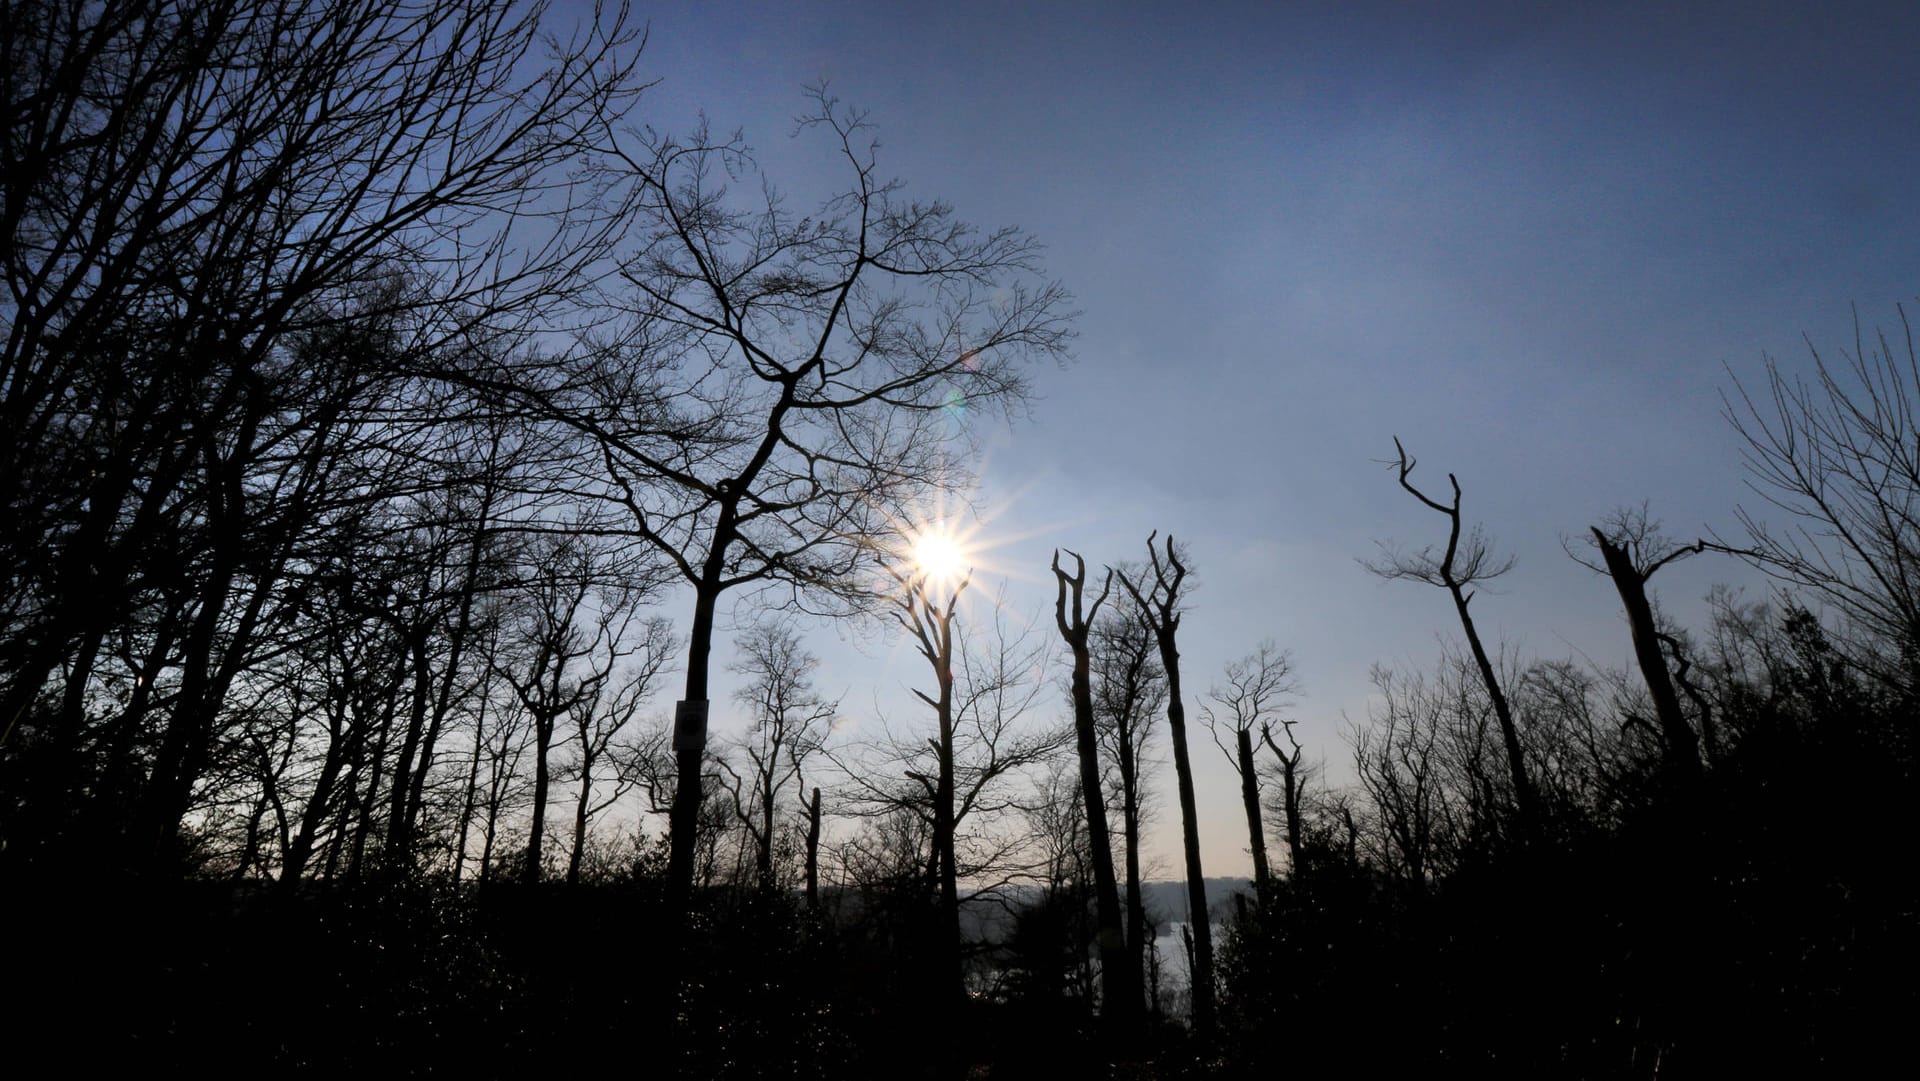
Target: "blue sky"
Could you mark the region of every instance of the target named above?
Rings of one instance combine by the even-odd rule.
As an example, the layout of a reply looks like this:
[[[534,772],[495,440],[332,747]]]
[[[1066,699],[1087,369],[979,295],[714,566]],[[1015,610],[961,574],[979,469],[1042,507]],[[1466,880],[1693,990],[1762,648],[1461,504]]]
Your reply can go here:
[[[1475,609],[1484,631],[1530,654],[1626,665],[1630,652],[1611,586],[1561,553],[1560,538],[1641,499],[1680,537],[1731,526],[1744,492],[1736,438],[1719,415],[1729,373],[1757,380],[1763,353],[1802,367],[1805,334],[1834,349],[1852,341],[1851,304],[1870,327],[1920,292],[1920,64],[1920,5],[1706,4],[1470,4],[764,3],[735,1],[642,6],[652,34],[640,71],[658,81],[637,115],[655,128],[685,130],[703,109],[719,128],[742,127],[768,174],[802,206],[831,190],[818,148],[788,139],[803,84],[829,78],[834,94],[869,111],[882,141],[881,168],[982,225],[1018,224],[1037,236],[1082,311],[1073,367],[1039,372],[1030,420],[986,433],[985,535],[1028,538],[995,550],[1018,606],[1051,603],[1047,556],[1060,543],[1098,563],[1139,557],[1149,529],[1170,529],[1191,545],[1204,582],[1187,623],[1186,680],[1196,693],[1263,636],[1295,651],[1303,741],[1343,771],[1342,719],[1364,719],[1371,663],[1428,668],[1454,624],[1444,593],[1370,578],[1356,563],[1380,539],[1439,543],[1444,522],[1400,493],[1382,461],[1400,435],[1433,485],[1459,474],[1468,510],[1521,562]],[[920,673],[882,640],[858,648],[821,644],[851,710]],[[1204,743],[1208,872],[1244,873],[1249,865],[1225,764]],[[1702,559],[1661,573],[1662,601],[1686,619],[1715,580],[1765,587],[1736,565]],[[1158,846],[1171,875],[1177,825],[1168,809]]]

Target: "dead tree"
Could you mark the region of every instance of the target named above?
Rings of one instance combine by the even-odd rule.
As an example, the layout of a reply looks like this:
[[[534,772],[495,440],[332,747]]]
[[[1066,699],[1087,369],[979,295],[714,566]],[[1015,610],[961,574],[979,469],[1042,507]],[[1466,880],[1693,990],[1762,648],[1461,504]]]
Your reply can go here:
[[[1196,804],[1180,686],[1177,634],[1183,614],[1181,593],[1188,571],[1170,534],[1166,541],[1164,554],[1154,546],[1157,531],[1148,537],[1149,566],[1136,575],[1120,575],[1121,583],[1152,625],[1167,681],[1169,734],[1174,756],[1182,821],[1184,859],[1188,894],[1188,927],[1192,940],[1191,981],[1194,1031],[1203,1041],[1211,1038],[1215,1025],[1214,955],[1200,850]]]
[[[1668,544],[1662,537],[1657,523],[1649,521],[1644,507],[1617,512],[1605,530],[1597,526],[1589,531],[1603,562],[1598,566],[1582,558],[1581,563],[1607,574],[1614,583],[1626,613],[1636,660],[1648,688],[1664,750],[1665,761],[1683,776],[1700,772],[1700,739],[1685,715],[1662,645],[1674,641],[1659,630],[1646,583],[1661,568],[1714,546],[1703,540],[1683,547]]]
[[[1151,808],[1150,789],[1144,772],[1149,768],[1155,716],[1165,709],[1166,679],[1158,660],[1157,647],[1150,622],[1130,598],[1121,597],[1100,619],[1094,621],[1090,642],[1096,727],[1115,770],[1117,804],[1124,841],[1124,866],[1127,945],[1137,971],[1147,972],[1152,959],[1153,926],[1148,918],[1142,893],[1142,833]],[[1150,992],[1148,1002],[1157,1009],[1157,994]]]
[[[1261,738],[1278,759],[1282,777],[1282,805],[1290,871],[1295,877],[1307,870],[1303,846],[1302,791],[1308,774],[1303,765],[1303,750],[1293,732],[1294,721],[1282,719],[1281,724],[1290,748],[1283,750],[1273,738],[1270,724],[1262,724]]]
[[[1101,592],[1088,606],[1084,601],[1085,565],[1081,557],[1069,550],[1076,567],[1071,575],[1060,566],[1060,552],[1056,549],[1051,567],[1057,580],[1056,623],[1073,656],[1072,691],[1082,794],[1088,821],[1092,868],[1094,873],[1098,927],[1097,941],[1102,973],[1103,1015],[1114,1031],[1138,1017],[1141,1007],[1140,979],[1132,956],[1126,948],[1100,767],[1091,688],[1089,639],[1090,625],[1111,592],[1113,573],[1109,571]]]
[[[1430,546],[1410,554],[1382,546],[1385,556],[1377,561],[1361,561],[1368,570],[1385,579],[1411,579],[1448,590],[1474,661],[1494,711],[1515,795],[1522,837],[1529,836],[1541,823],[1539,802],[1530,778],[1515,717],[1470,613],[1473,586],[1504,574],[1513,567],[1513,559],[1496,557],[1489,541],[1477,526],[1462,538],[1461,490],[1455,474],[1447,475],[1453,496],[1448,504],[1436,500],[1411,483],[1410,476],[1417,463],[1395,437],[1398,484],[1428,508],[1449,518],[1449,535],[1443,554],[1435,556]]]

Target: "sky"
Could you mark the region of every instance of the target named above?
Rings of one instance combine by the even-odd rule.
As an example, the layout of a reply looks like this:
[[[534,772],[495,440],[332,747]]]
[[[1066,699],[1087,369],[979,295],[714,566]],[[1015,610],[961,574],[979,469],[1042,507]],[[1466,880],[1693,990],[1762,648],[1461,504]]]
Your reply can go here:
[[[1051,614],[1050,550],[1070,546],[1096,565],[1141,558],[1149,530],[1170,530],[1191,548],[1200,581],[1182,631],[1189,712],[1226,662],[1268,638],[1294,654],[1300,739],[1337,780],[1346,769],[1345,728],[1366,718],[1371,665],[1429,671],[1457,623],[1442,590],[1373,578],[1358,562],[1384,540],[1414,548],[1445,542],[1445,521],[1401,493],[1386,462],[1400,436],[1434,489],[1457,473],[1465,508],[1519,563],[1473,603],[1483,635],[1525,655],[1626,667],[1632,651],[1612,586],[1561,549],[1614,508],[1644,501],[1675,537],[1736,533],[1735,508],[1756,508],[1721,395],[1762,377],[1765,356],[1802,372],[1811,341],[1835,352],[1853,341],[1853,320],[1898,328],[1897,305],[1920,296],[1920,64],[1920,4],[1401,4],[726,2],[640,5],[651,32],[639,71],[656,82],[634,116],[657,129],[738,128],[794,206],[813,203],[841,179],[791,136],[804,85],[827,79],[835,96],[868,112],[882,142],[881,169],[981,226],[1019,225],[1046,245],[1046,269],[1076,295],[1078,337],[1070,367],[1033,371],[1036,396],[1025,419],[984,427],[977,533],[987,545],[981,592],[1006,584],[1012,609]],[[906,723],[922,665],[894,638],[822,628],[812,639],[849,717],[886,711]],[[1250,872],[1234,774],[1200,731],[1195,733],[1207,873]],[[1698,626],[1707,587],[1725,581],[1764,596],[1766,582],[1730,560],[1704,557],[1662,571],[1655,587],[1669,612]],[[1180,873],[1170,770],[1152,849],[1163,878]]]

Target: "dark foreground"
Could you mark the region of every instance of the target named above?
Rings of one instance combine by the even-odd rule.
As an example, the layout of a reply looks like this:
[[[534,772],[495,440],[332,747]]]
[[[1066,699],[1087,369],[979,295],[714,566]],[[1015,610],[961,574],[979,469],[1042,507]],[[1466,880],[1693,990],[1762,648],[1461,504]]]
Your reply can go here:
[[[1652,802],[1618,827],[1465,866],[1430,890],[1413,892],[1334,852],[1225,924],[1222,1034],[1204,1047],[1171,1019],[1104,1033],[1082,992],[1091,985],[1066,923],[1033,912],[1015,922],[1015,941],[973,959],[982,993],[964,1002],[926,986],[911,919],[877,904],[833,920],[809,912],[794,894],[717,889],[701,895],[691,931],[673,935],[653,879],[645,875],[572,887],[394,881],[335,886],[78,880],[8,887],[11,1053],[85,1071],[115,1064],[212,1074],[493,1077],[615,1069],[629,1076],[705,1078],[1262,1077],[1337,1070],[1351,1076],[1676,1077],[1857,1075],[1897,1048],[1915,1012],[1916,904],[1903,869],[1913,811],[1900,754],[1861,757],[1863,749],[1795,739],[1751,770],[1722,769],[1687,805]],[[1837,749],[1854,769],[1833,773]]]

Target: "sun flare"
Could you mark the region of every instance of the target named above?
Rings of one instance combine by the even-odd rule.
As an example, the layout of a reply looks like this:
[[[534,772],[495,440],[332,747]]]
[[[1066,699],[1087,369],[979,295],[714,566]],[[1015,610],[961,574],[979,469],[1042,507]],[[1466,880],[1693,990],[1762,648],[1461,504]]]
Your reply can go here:
[[[920,531],[912,543],[911,553],[913,561],[919,573],[934,582],[951,583],[960,580],[969,570],[970,556],[960,539],[940,526],[929,526]]]
[[[900,589],[945,603],[958,600],[963,593],[982,603],[1000,604],[999,594],[968,587],[982,578],[1004,584],[1013,579],[1038,581],[1037,576],[1005,558],[1008,547],[1057,531],[1055,525],[1012,531],[995,522],[1011,505],[1011,499],[994,508],[991,516],[983,515],[971,501],[942,494],[920,506],[888,512],[889,530],[880,555],[878,589],[889,594]]]

